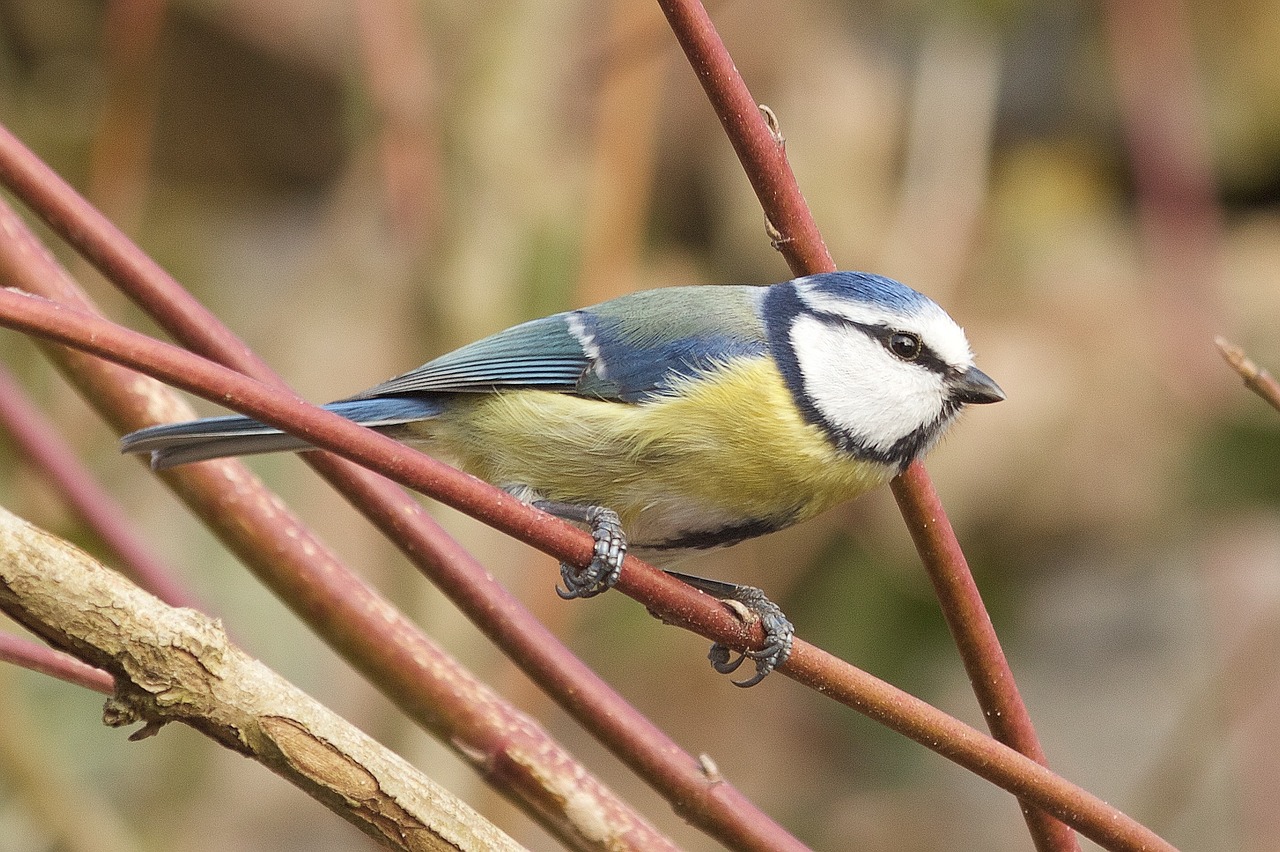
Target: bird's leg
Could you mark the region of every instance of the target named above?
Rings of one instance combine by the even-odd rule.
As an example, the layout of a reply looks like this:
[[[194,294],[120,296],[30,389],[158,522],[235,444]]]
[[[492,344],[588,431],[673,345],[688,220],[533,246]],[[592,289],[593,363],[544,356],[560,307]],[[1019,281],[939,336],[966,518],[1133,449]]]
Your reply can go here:
[[[593,597],[611,588],[618,579],[627,547],[619,516],[613,510],[595,505],[586,505],[544,500],[533,500],[532,505],[540,510],[565,520],[587,525],[595,543],[591,561],[587,566],[581,567],[561,562],[563,588],[557,585],[556,592],[562,599],[569,599]]]
[[[760,649],[746,651],[731,659],[733,650],[720,642],[712,645],[709,655],[713,668],[721,674],[733,674],[748,657],[755,662],[756,673],[746,680],[731,682],[740,687],[752,687],[786,661],[791,652],[794,634],[794,626],[777,605],[767,598],[761,589],[750,586],[719,581],[671,571],[666,571],[672,576],[720,600],[739,604],[759,619],[764,635],[764,643]]]
[[[755,686],[790,656],[795,628],[779,607],[758,588],[703,578],[672,571],[666,571],[672,576],[720,600],[737,605],[759,619],[764,635],[764,644],[760,649],[746,651],[732,659],[732,649],[720,643],[713,644],[709,655],[713,668],[721,674],[733,674],[747,658],[754,661],[756,670],[752,677],[732,683],[742,687]],[[563,599],[592,597],[606,591],[616,583],[628,547],[617,512],[601,506],[532,499],[529,504],[540,510],[565,520],[587,525],[595,542],[591,561],[585,568],[561,562],[562,587],[557,586],[556,592]],[[512,493],[524,496],[513,488]]]

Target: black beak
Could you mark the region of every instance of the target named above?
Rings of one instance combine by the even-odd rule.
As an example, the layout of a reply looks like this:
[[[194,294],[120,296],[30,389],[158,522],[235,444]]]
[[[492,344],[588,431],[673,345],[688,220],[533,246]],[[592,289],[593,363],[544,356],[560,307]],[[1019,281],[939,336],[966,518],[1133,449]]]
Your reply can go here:
[[[999,402],[1006,398],[1001,388],[987,375],[975,367],[971,367],[950,382],[951,397],[958,402],[969,404],[985,404]]]

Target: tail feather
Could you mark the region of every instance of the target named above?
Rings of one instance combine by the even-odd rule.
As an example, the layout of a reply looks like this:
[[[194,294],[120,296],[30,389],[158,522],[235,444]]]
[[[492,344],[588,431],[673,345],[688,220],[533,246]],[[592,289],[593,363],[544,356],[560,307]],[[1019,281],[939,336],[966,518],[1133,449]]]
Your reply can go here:
[[[307,442],[251,418],[240,416],[221,416],[179,423],[157,425],[125,435],[119,444],[123,453],[150,453],[152,469],[161,470],[184,464],[218,458],[286,451],[302,451],[312,448]],[[389,397],[331,403],[324,408],[362,425],[378,429],[434,418],[443,411],[442,400],[430,397]]]

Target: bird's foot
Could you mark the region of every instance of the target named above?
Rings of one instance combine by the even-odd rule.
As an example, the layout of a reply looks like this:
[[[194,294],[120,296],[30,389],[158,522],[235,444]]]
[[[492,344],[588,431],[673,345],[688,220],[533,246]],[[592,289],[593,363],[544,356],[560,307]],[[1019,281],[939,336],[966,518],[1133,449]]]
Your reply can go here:
[[[720,674],[732,674],[748,659],[754,661],[756,670],[754,675],[744,680],[731,682],[743,688],[756,685],[775,669],[785,663],[791,652],[795,629],[778,605],[769,600],[760,588],[730,583],[669,571],[667,573],[733,606],[743,620],[758,619],[764,634],[764,643],[760,649],[742,651],[735,659],[733,648],[718,642],[712,645],[708,656],[714,669]]]
[[[537,500],[531,505],[561,519],[587,524],[595,543],[590,563],[584,567],[562,562],[560,566],[563,586],[556,586],[556,593],[563,599],[589,598],[608,590],[617,582],[628,545],[618,515],[614,511],[600,506],[563,503],[555,501]]]

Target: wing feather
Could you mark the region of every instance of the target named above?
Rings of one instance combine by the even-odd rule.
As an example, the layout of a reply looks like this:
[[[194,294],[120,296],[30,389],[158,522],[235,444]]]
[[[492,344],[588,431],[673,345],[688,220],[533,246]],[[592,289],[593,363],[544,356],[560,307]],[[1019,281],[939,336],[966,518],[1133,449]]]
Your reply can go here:
[[[521,324],[448,353],[416,369],[391,379],[350,398],[356,399],[415,394],[467,392],[483,392],[501,388],[539,388],[563,392],[574,392],[578,381],[591,364],[582,341],[570,329],[566,314],[558,314]]]
[[[450,352],[418,368],[349,398],[354,400],[408,395],[487,392],[507,388],[532,388],[620,402],[640,402],[669,391],[679,380],[706,372],[734,358],[760,356],[768,347],[759,313],[761,287],[676,287],[632,294],[586,309],[562,313],[524,323]]]

